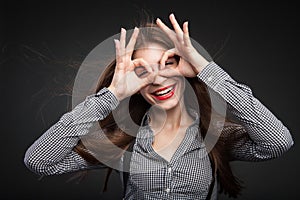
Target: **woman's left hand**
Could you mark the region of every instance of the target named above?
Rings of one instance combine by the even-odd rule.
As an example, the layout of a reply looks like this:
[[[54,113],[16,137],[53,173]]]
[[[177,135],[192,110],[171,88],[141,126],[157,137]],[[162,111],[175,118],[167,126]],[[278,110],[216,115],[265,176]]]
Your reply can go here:
[[[176,55],[180,56],[180,60],[176,69],[180,74],[186,77],[194,77],[203,70],[204,67],[209,63],[194,47],[191,42],[189,35],[188,26],[188,22],[184,22],[182,30],[175,18],[174,13],[169,16],[171,22],[174,29],[173,31],[167,26],[158,18],[157,18],[156,22],[159,27],[167,34],[174,44],[175,48],[166,51],[162,57],[160,65],[161,65],[161,69],[165,69],[165,61],[170,57]]]

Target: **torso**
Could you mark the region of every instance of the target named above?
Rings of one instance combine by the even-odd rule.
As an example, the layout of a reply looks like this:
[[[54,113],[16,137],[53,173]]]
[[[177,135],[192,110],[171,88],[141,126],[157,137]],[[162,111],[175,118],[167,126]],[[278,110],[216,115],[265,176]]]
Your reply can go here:
[[[185,122],[186,126],[182,126],[176,133],[166,129],[162,132],[158,132],[152,127],[147,125],[140,129],[137,135],[130,162],[129,180],[127,184],[125,199],[129,200],[134,199],[200,199],[206,199],[212,179],[212,170],[210,160],[201,136],[199,129],[199,119],[192,122]]]

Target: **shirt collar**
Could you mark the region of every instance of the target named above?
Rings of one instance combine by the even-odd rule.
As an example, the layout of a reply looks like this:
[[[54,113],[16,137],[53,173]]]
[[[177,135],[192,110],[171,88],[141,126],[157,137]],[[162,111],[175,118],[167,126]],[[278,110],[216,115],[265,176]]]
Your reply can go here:
[[[195,110],[189,109],[188,111],[191,116],[192,116],[194,120],[192,124],[187,128],[185,137],[178,148],[180,148],[180,150],[176,150],[176,151],[173,156],[172,160],[176,159],[175,160],[183,155],[187,152],[193,151],[197,149],[201,149],[205,146],[201,135],[201,131],[199,127],[200,116]],[[137,134],[136,142],[138,150],[139,149],[144,153],[146,152],[151,154],[152,156],[157,157],[157,153],[153,150],[152,145],[154,138],[154,134],[149,124],[150,121],[149,112],[147,111],[144,116],[142,120],[142,125]]]

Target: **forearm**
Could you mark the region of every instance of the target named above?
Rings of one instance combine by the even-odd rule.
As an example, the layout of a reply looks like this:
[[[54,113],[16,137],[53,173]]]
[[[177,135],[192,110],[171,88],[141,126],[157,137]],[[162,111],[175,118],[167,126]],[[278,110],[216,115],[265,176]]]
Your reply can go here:
[[[222,69],[215,63],[211,62],[197,75],[199,79],[203,81],[212,89],[219,94],[227,102],[229,110],[246,130],[252,140],[255,147],[255,151],[261,151],[262,154],[269,154],[270,157],[277,157],[287,150],[293,145],[293,141],[291,135],[286,127],[282,123],[282,122],[275,117],[261,102],[252,95],[251,89],[247,86],[236,82]]]
[[[88,96],[84,101],[79,104],[71,111],[65,114],[39,138],[29,147],[25,155],[24,161],[27,167],[36,173],[46,175],[63,173],[81,169],[86,167],[88,163],[76,153],[72,150],[77,144],[81,136],[86,135],[93,123],[103,119],[118,105],[118,101],[112,93],[105,88],[104,88],[95,95]]]

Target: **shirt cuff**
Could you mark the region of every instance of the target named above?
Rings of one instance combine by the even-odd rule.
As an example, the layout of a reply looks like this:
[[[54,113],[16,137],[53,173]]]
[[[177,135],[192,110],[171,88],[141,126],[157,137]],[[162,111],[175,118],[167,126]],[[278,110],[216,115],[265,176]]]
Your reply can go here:
[[[97,97],[101,98],[105,100],[105,102],[109,102],[112,110],[114,110],[119,104],[120,103],[116,96],[108,89],[105,87],[100,90],[100,91],[95,94],[95,97]]]
[[[197,74],[197,77],[205,83],[211,88],[215,90],[218,86],[221,83],[230,78],[230,76],[219,66],[213,61],[211,61],[202,71]]]

